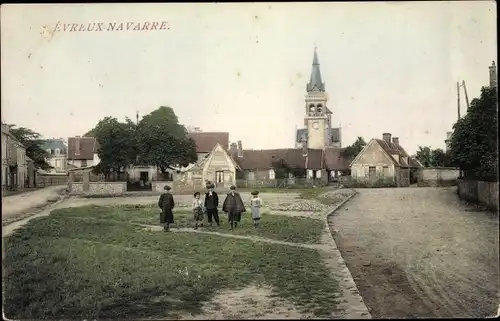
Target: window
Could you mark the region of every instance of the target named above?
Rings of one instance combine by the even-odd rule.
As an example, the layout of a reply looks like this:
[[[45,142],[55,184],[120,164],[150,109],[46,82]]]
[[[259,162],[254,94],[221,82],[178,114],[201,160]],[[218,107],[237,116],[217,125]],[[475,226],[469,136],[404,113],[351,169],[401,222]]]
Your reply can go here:
[[[309,169],[307,171],[307,178],[313,178],[313,170]]]
[[[275,173],[273,169],[270,169],[269,172],[269,179],[273,179],[271,180],[275,179]]]
[[[383,176],[385,177],[389,176],[389,168],[388,166],[384,166],[383,169]]]
[[[319,171],[316,171],[316,178],[321,178],[321,170],[317,170]]]
[[[60,150],[61,149],[57,148],[55,150],[55,155],[60,155]]]
[[[81,167],[87,167],[87,160],[82,160],[81,163]]]
[[[46,149],[46,151],[50,156],[51,152],[52,154],[51,149]]]

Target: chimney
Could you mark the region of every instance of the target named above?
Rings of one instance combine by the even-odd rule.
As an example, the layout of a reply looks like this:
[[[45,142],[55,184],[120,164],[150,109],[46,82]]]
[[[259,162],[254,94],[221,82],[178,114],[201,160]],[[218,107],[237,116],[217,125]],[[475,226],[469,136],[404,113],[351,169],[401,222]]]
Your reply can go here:
[[[390,144],[391,142],[391,133],[383,133],[383,139],[386,143]]]
[[[397,137],[393,137],[392,140],[393,143],[395,144],[399,144],[399,138]]]
[[[244,157],[243,156],[242,143],[241,141],[237,141],[237,156],[240,158]]]
[[[231,157],[236,158],[238,154],[238,148],[236,143],[231,143],[230,146],[230,153]]]
[[[495,62],[493,61],[491,66],[489,66],[489,77],[490,87],[496,87],[497,85],[497,75]]]
[[[76,136],[75,139],[75,155],[80,155],[80,136]]]

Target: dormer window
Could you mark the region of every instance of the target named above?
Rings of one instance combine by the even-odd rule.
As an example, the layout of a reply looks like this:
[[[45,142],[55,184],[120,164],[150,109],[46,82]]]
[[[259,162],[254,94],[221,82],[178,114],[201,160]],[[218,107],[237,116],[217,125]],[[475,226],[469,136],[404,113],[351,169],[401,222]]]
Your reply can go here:
[[[60,150],[61,149],[57,148],[55,150],[55,155],[60,155]]]
[[[53,153],[52,152],[51,149],[46,149],[46,151],[49,155]]]

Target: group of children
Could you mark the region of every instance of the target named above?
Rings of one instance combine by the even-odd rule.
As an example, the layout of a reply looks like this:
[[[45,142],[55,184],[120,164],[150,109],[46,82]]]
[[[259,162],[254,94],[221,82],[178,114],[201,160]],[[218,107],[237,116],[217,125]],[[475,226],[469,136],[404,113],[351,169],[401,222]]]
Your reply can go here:
[[[209,226],[212,226],[212,219],[220,227],[220,222],[218,212],[219,200],[218,195],[214,190],[214,184],[207,184],[207,191],[203,202],[200,198],[201,194],[198,192],[194,193],[194,198],[192,202],[192,207],[195,230],[203,226],[204,213],[206,213]],[[243,201],[239,193],[235,192],[236,188],[233,184],[225,199],[222,207],[222,211],[227,213],[229,222],[231,229],[237,228],[238,224],[241,220],[241,214],[246,211]],[[173,196],[170,192],[171,188],[168,186],[164,186],[165,192],[160,197],[158,205],[162,210],[160,217],[160,223],[164,225],[164,231],[169,231],[170,225],[174,223],[173,210],[175,204]],[[259,191],[253,191],[250,203],[251,212],[253,223],[255,228],[259,227],[260,219],[260,209],[262,206],[262,200],[258,195]]]

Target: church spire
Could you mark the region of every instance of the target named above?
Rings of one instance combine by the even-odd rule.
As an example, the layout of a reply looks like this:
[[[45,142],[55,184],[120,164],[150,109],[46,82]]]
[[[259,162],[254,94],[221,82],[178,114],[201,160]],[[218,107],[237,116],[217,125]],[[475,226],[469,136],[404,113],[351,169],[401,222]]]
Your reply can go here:
[[[320,67],[319,61],[317,53],[317,47],[315,47],[314,50],[314,54],[313,58],[312,69],[309,83],[307,84],[306,89],[307,92],[316,91],[325,92],[325,83],[322,82]]]

